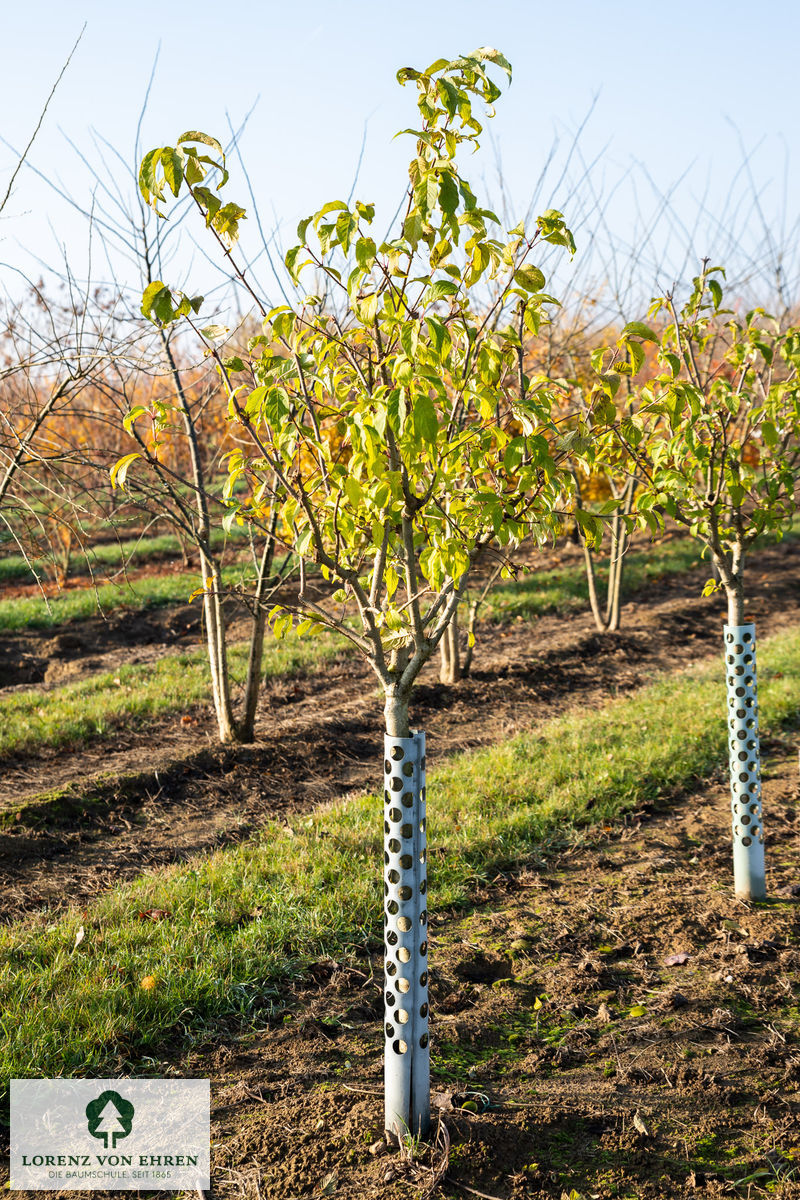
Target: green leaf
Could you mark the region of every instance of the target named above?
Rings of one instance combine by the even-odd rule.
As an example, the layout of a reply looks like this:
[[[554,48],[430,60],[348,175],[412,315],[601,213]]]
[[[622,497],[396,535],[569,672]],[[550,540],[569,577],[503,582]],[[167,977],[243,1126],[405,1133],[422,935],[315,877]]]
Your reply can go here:
[[[222,360],[222,366],[231,374],[244,372],[247,368],[244,362],[240,356],[234,355]]]
[[[428,292],[428,297],[430,302],[438,301],[446,297],[457,294],[458,290],[458,285],[451,280],[438,280],[430,285]]]
[[[629,323],[623,328],[620,339],[621,341],[630,337],[636,337],[642,340],[652,342],[659,344],[660,339],[656,333],[646,325],[641,322],[634,321]]]
[[[220,156],[224,162],[224,152],[220,143],[213,137],[202,132],[196,131],[190,131],[181,135],[177,140],[177,145],[181,145],[187,143],[200,143],[208,146],[215,150]]]
[[[290,275],[295,283],[299,283],[300,279],[300,274],[304,267],[308,265],[312,260],[308,258],[298,265],[297,260],[300,254],[306,252],[306,247],[301,244],[293,247],[288,250],[285,256],[285,264]]]
[[[165,325],[175,320],[176,314],[170,289],[160,281],[154,281],[144,290],[141,308],[142,313],[147,319],[156,320]]]
[[[132,429],[133,425],[138,418],[149,411],[145,406],[139,405],[132,408],[126,415],[123,420],[123,427],[128,433],[132,433]]]
[[[374,263],[376,256],[376,244],[372,238],[361,237],[357,240],[355,248],[356,261],[363,269],[369,269]]]
[[[544,288],[546,280],[544,275],[539,268],[532,265],[524,265],[515,272],[514,281],[527,291],[532,293],[540,291]]]
[[[234,203],[228,203],[220,209],[212,221],[213,226],[227,244],[232,245],[238,239],[239,223],[246,215],[245,209]]]
[[[287,420],[291,412],[291,405],[286,391],[280,387],[274,387],[267,390],[263,403],[262,412],[267,423],[275,430],[280,430]]]
[[[170,187],[174,196],[178,197],[183,179],[184,172],[182,155],[171,147],[164,147],[161,152],[160,160],[166,181]]]
[[[639,341],[628,341],[628,351],[631,355],[633,375],[637,374],[644,362],[645,356],[645,352],[643,347]]]
[[[497,50],[491,47],[482,47],[474,51],[470,57],[490,62],[500,67],[504,70],[510,83],[512,77],[512,69],[511,65],[505,57]]]
[[[444,360],[446,357],[451,345],[451,338],[446,326],[437,316],[429,316],[425,318],[428,328],[431,342],[440,360]]]
[[[207,226],[212,224],[214,218],[221,208],[221,200],[213,191],[206,187],[197,186],[194,190],[194,195],[196,199],[205,213]]]
[[[139,174],[139,185],[140,191],[146,203],[155,207],[155,201],[163,198],[163,192],[160,187],[156,173],[156,167],[161,157],[161,149],[157,148],[148,152],[143,158]]]
[[[342,201],[329,201],[313,216],[314,228],[318,231],[323,218],[332,212],[348,211],[348,206]]]
[[[356,510],[361,505],[363,498],[362,490],[357,480],[352,477],[352,475],[348,475],[345,480],[344,489],[351,506]]]
[[[365,325],[372,325],[377,314],[379,300],[380,298],[378,293],[372,293],[361,300],[353,302],[353,309],[361,322]]]
[[[209,341],[218,341],[223,340],[230,334],[230,328],[216,324],[212,324],[200,330],[201,335]]]
[[[413,403],[413,421],[415,430],[418,436],[429,443],[435,444],[439,429],[438,421],[435,408],[430,397],[424,393],[420,393],[415,396]]]
[[[459,198],[458,186],[451,172],[442,172],[439,177],[440,190],[439,191],[439,201],[442,212],[449,215],[453,214],[457,211]]]
[[[424,217],[433,210],[436,205],[439,194],[439,181],[435,171],[428,171],[422,177],[414,190],[414,196],[415,202],[421,211]]]
[[[413,213],[404,221],[403,228],[403,236],[409,243],[415,251],[422,233],[423,221],[421,216],[417,213]]]

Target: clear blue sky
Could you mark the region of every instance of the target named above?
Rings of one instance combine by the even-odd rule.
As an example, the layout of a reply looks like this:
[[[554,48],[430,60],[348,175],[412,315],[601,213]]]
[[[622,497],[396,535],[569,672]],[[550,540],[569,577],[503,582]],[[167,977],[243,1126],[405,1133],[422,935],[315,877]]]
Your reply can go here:
[[[796,118],[800,7],[795,0],[768,0],[758,9],[742,0],[674,0],[669,4],[535,0],[382,3],[378,0],[306,0],[302,3],[206,0],[120,3],[98,0],[29,0],[3,6],[2,136],[17,148],[27,140],[47,93],[84,21],[88,26],[32,153],[32,162],[86,203],[92,186],[66,136],[97,163],[90,127],[131,160],[136,122],[156,50],[160,59],[143,130],[143,149],[173,140],[187,127],[226,136],[226,111],[236,125],[259,98],[241,145],[266,221],[282,223],[287,242],[298,217],[350,190],[366,124],[366,146],[357,195],[392,209],[402,189],[409,142],[391,140],[394,133],[415,120],[414,89],[396,85],[395,70],[491,44],[501,49],[514,65],[514,82],[499,102],[491,130],[514,210],[524,212],[554,138],[561,136],[561,154],[596,100],[579,145],[604,196],[606,223],[621,242],[635,241],[636,209],[651,211],[654,202],[645,171],[658,189],[667,190],[690,168],[674,200],[680,217],[692,223],[700,200],[726,224],[754,224],[746,207],[725,216],[724,201],[742,159],[739,140],[753,152],[753,176],[768,224],[779,241],[778,215],[785,206],[790,223],[795,220],[800,172],[800,129]],[[20,263],[29,251],[48,259],[59,239],[79,271],[86,243],[84,226],[31,173],[23,170],[0,225],[0,260]],[[541,199],[570,212],[580,167],[574,158],[568,179]],[[467,171],[475,184],[483,175],[496,193],[493,152]],[[0,191],[4,191],[14,157],[0,146]],[[704,231],[694,251],[717,253],[713,237]],[[245,190],[234,172],[229,198],[244,198]],[[751,185],[740,176],[734,187],[746,195]]]

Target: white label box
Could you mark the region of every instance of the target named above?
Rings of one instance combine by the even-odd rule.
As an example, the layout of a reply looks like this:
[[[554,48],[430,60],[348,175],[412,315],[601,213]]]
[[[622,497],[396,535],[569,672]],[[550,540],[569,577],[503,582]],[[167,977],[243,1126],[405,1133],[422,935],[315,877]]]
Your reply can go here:
[[[210,1084],[208,1080],[123,1079],[13,1079],[10,1092],[11,1124],[10,1181],[11,1190],[202,1190],[210,1188]]]

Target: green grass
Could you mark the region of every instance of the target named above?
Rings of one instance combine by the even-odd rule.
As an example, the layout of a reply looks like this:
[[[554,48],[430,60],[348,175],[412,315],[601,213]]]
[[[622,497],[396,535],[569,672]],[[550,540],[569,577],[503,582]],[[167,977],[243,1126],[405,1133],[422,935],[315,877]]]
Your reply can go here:
[[[45,746],[56,747],[95,737],[108,736],[121,725],[134,725],[173,712],[184,712],[195,704],[209,702],[210,688],[207,653],[204,648],[185,653],[165,655],[152,663],[124,665],[114,672],[105,672],[48,692],[32,691],[16,692],[0,699],[0,757]],[[318,667],[348,645],[344,639],[325,634],[312,638],[300,638],[293,631],[280,641],[268,636],[265,643],[262,670],[265,678],[295,674]],[[248,646],[243,643],[230,648],[229,661],[234,688],[246,677]]]
[[[136,580],[100,584],[96,587],[67,589],[45,603],[40,594],[0,601],[0,632],[12,632],[24,629],[55,629],[68,622],[97,616],[99,612],[108,613],[122,609],[143,610],[187,602],[192,594],[202,583],[199,572],[195,570],[148,576]],[[252,563],[247,562],[223,567],[222,582],[227,588],[247,583],[253,576]]]
[[[26,628],[51,629],[69,621],[89,618],[99,611],[109,612],[122,608],[144,609],[185,602],[200,582],[197,571],[150,576],[130,582],[100,584],[95,588],[71,588],[49,601],[49,609],[40,595],[0,601],[0,631],[11,632]],[[490,594],[485,611],[494,620],[505,621],[518,617],[532,617],[555,611],[575,611],[588,606],[588,592],[583,565],[560,569],[537,571],[515,582],[504,583]],[[699,564],[700,559],[696,544],[686,539],[666,543],[650,553],[631,554],[627,560],[623,591],[628,595],[644,583],[666,574],[678,574]],[[232,586],[246,578],[249,565],[225,567],[223,578],[226,585]],[[604,580],[607,571],[602,566],[598,570],[598,582]]]
[[[338,956],[355,944],[380,944],[382,800],[373,796],[344,800],[284,825],[272,824],[252,840],[180,866],[157,871],[105,894],[85,915],[74,910],[51,920],[31,918],[0,931],[0,1077],[159,1070],[141,1057],[169,1054],[223,1028],[284,1006],[288,984],[320,956]],[[644,802],[667,801],[724,762],[726,752],[725,699],[720,664],[715,661],[658,682],[599,711],[556,718],[501,745],[454,758],[429,775],[429,830],[432,849],[430,898],[433,910],[470,904],[475,883],[528,860],[590,821],[610,821]],[[797,722],[800,697],[800,630],[764,641],[760,649],[762,722],[771,729]],[[140,910],[166,909],[171,916],[155,923],[138,918]],[[155,977],[153,990],[141,989],[142,978]]]
[[[484,612],[492,619],[504,622],[517,617],[530,618],[556,611],[562,613],[588,609],[589,595],[585,570],[582,561],[579,565],[536,572],[513,582],[503,582],[489,594]],[[702,561],[698,544],[693,540],[686,538],[672,540],[626,556],[622,590],[623,601],[644,585],[664,577],[683,573],[699,566]],[[598,594],[602,607],[609,568],[601,562],[596,571]]]
[[[504,582],[495,588],[487,599],[484,614],[497,621],[507,621],[516,617],[529,618],[552,612],[565,613],[588,609],[590,595],[583,563],[579,565],[533,573],[513,582]],[[702,557],[700,544],[689,538],[677,538],[647,546],[626,556],[623,575],[622,600],[630,599],[641,587],[666,577],[678,575],[703,565],[710,579],[712,572],[708,559]],[[603,609],[608,568],[600,557],[596,572],[598,596]],[[796,540],[800,535],[798,529],[784,533],[784,540]]]
[[[84,572],[89,568],[93,571],[113,569],[118,570],[124,565],[137,566],[151,560],[181,555],[181,547],[178,537],[168,534],[92,544],[87,547],[86,552],[71,553],[69,566],[71,575]],[[0,582],[34,582],[29,564],[23,556],[18,554],[8,554],[0,558]],[[211,531],[211,543],[214,548],[220,548],[227,543],[234,542],[237,549],[246,544],[246,537],[237,528],[227,534],[220,528]],[[53,560],[46,558],[35,558],[32,565],[40,573],[49,574]]]
[[[95,587],[69,589],[49,601],[49,609],[40,594],[0,601],[0,632],[12,632],[26,628],[51,629],[68,622],[126,608],[140,610],[185,602],[200,582],[197,571],[150,576],[130,582],[102,583]],[[534,571],[518,580],[505,582],[494,588],[487,600],[482,614],[497,622],[534,617],[553,612],[568,613],[588,608],[588,588],[583,563],[568,567]],[[623,581],[623,600],[628,599],[643,585],[665,577],[680,574],[700,565],[702,561],[697,543],[689,539],[675,539],[627,556]],[[249,562],[225,567],[222,580],[229,586],[245,583],[252,573]],[[607,576],[607,566],[599,565],[597,569],[598,589],[601,599]],[[177,543],[177,539],[166,537],[151,540],[153,546]],[[119,549],[114,545],[96,548],[111,554]],[[797,533],[789,532],[786,537],[798,537]]]
[[[56,747],[92,737],[108,736],[123,724],[185,710],[190,705],[209,702],[210,690],[204,650],[166,657],[146,666],[129,666],[44,693],[33,689],[0,700],[0,756],[47,745]],[[490,618],[501,623],[516,618],[531,619],[550,611],[570,612],[588,604],[585,575],[581,566],[537,572],[519,581],[504,584],[492,593],[487,606]],[[95,615],[96,597],[93,589],[70,590],[52,602],[52,613],[48,613],[39,597],[0,601],[0,631],[26,627],[54,627],[68,620]],[[199,582],[196,572],[148,577],[128,587],[105,585],[96,592],[104,611],[122,606],[151,607],[185,601]],[[683,538],[657,547],[658,553],[630,555],[626,568],[627,592],[664,575],[682,573],[700,562],[695,543]],[[307,646],[292,635],[283,645],[267,640],[267,674],[274,675],[315,668],[347,643],[315,639]],[[244,647],[233,649],[231,659],[234,679],[244,678]],[[227,587],[236,585],[247,568],[239,565],[226,568],[222,576]]]

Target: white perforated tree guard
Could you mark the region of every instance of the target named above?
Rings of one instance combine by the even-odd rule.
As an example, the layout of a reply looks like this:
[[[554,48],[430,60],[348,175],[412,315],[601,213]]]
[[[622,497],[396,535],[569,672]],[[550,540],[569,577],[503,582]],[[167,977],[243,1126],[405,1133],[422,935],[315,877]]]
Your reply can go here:
[[[430,1122],[430,1061],[428,1019],[428,980],[425,758],[425,733],[418,731],[408,738],[385,737],[384,845],[385,1001],[385,1129],[399,1138],[409,1134],[426,1137]]]
[[[757,690],[755,624],[746,624],[739,626],[724,626],[728,702],[729,750],[733,835],[734,881],[736,895],[746,899],[764,899],[766,895],[764,843],[762,812]]]

